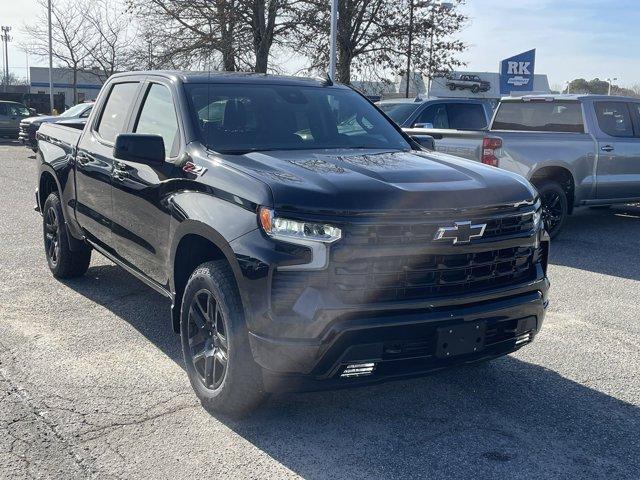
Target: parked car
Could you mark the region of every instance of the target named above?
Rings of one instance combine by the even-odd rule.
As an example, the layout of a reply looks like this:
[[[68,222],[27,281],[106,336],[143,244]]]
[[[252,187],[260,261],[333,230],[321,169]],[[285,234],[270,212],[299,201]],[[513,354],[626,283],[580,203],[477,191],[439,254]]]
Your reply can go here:
[[[76,105],[66,110],[62,114],[54,116],[35,116],[23,119],[20,123],[20,127],[19,138],[22,144],[36,152],[37,146],[36,133],[40,126],[45,123],[55,123],[65,121],[70,121],[73,123],[74,119],[87,119],[93,106],[93,102],[84,102]]]
[[[406,131],[411,134],[427,134],[435,137],[437,151],[458,155],[515,172],[530,180],[537,188],[541,196],[547,229],[553,238],[560,232],[568,215],[579,205],[599,206],[640,201],[640,99],[600,95],[566,95],[538,95],[501,99],[489,129],[484,131],[455,132],[450,130],[412,129]]]
[[[464,74],[457,78],[448,78],[446,85],[451,91],[460,90],[471,90],[472,93],[485,92],[490,89],[490,82],[481,80],[481,79],[478,75]]]
[[[28,117],[32,114],[29,108],[21,103],[9,101],[0,101],[0,137],[18,138],[19,126],[22,119]]]
[[[51,272],[57,278],[81,277],[88,269],[92,250],[99,252],[172,301],[172,326],[180,335],[187,376],[204,407],[240,414],[256,406],[266,391],[318,389],[351,386],[416,375],[446,367],[485,360],[512,352],[531,342],[543,324],[549,284],[546,276],[549,240],[543,228],[537,191],[519,175],[424,149],[355,90],[326,81],[266,75],[134,72],[114,75],[104,85],[83,131],[58,124],[43,124],[38,133],[39,184],[35,195],[43,220],[45,254]]]
[[[414,100],[404,99],[394,99],[378,102],[377,106],[388,116],[403,128],[419,128],[469,130],[479,130],[487,127],[493,113],[493,109],[488,101],[472,99],[435,98]]]

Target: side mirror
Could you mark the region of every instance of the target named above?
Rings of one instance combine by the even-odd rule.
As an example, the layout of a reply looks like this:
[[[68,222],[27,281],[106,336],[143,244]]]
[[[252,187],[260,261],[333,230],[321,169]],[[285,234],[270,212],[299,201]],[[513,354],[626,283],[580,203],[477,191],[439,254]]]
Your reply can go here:
[[[113,151],[114,158],[131,162],[152,165],[159,165],[165,162],[165,151],[163,138],[159,135],[132,133],[134,134],[121,134],[117,136]]]
[[[33,116],[37,116],[37,111],[33,108],[28,108],[29,112],[30,115]]]
[[[414,128],[433,129],[434,127],[432,123],[415,123],[413,127]]]
[[[424,148],[428,149],[429,150],[435,151],[435,142],[433,137],[428,135],[414,135],[410,137],[413,139],[411,140],[413,140]]]

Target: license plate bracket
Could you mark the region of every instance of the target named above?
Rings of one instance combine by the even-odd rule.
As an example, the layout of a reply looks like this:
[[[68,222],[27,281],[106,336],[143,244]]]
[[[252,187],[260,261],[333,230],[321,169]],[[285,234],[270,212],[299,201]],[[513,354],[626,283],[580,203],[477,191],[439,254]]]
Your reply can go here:
[[[486,326],[485,321],[477,321],[446,327],[442,327],[437,330],[437,341],[436,356],[440,358],[450,358],[454,356],[478,352],[484,349]]]

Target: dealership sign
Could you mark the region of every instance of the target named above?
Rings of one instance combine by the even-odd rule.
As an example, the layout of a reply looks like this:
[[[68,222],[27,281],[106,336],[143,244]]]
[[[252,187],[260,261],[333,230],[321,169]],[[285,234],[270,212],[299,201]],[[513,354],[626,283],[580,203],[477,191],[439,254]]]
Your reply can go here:
[[[509,94],[515,91],[533,91],[535,58],[535,49],[534,49],[503,60],[500,67],[500,94]]]

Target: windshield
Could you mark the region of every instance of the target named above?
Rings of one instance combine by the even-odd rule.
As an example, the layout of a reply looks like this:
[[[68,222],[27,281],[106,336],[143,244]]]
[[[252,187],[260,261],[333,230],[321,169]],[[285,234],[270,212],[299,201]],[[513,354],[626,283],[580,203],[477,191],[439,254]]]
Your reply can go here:
[[[72,107],[71,107],[59,115],[61,117],[75,117],[79,115],[83,110],[87,108],[87,104],[78,104]]]
[[[420,105],[420,103],[382,103],[377,106],[383,111],[398,124],[402,125]]]
[[[399,132],[381,115],[377,109],[355,92],[343,88],[244,84],[236,85],[211,83],[213,84],[185,84],[193,117],[199,128],[200,139],[207,147],[220,152],[240,154],[251,151],[356,148],[407,150],[411,147]]]

